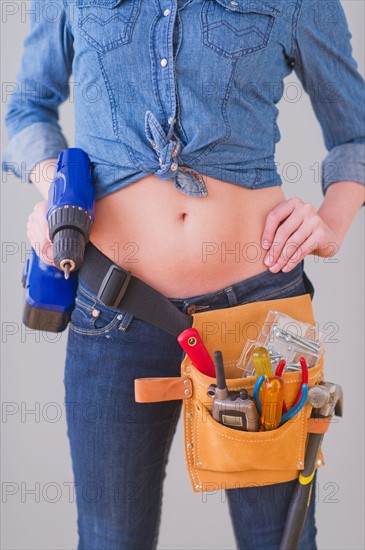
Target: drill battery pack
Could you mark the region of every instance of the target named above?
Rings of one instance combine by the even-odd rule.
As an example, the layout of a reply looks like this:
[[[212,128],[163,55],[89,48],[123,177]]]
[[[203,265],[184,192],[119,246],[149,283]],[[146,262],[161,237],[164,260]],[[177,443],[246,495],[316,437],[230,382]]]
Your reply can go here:
[[[26,290],[26,298],[23,310],[23,323],[30,328],[50,332],[61,332],[65,330],[69,322],[74,304],[78,281],[78,276],[77,272],[71,273],[68,280],[65,279],[62,271],[55,267],[45,264],[32,248],[30,257],[26,262],[23,274],[22,281],[23,286]]]

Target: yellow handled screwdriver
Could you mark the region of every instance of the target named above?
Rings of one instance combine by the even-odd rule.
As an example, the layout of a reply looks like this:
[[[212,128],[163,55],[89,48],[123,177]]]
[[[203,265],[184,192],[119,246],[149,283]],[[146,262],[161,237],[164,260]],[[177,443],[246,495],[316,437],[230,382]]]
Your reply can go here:
[[[258,378],[261,375],[268,377],[272,376],[273,372],[270,357],[268,350],[264,347],[255,347],[252,353],[252,361],[254,366],[255,374]]]
[[[261,346],[253,349],[251,357],[254,367],[255,375],[258,377],[262,376],[269,377],[273,375],[272,367],[270,357],[268,351],[265,347]],[[263,386],[261,386],[259,395],[262,402],[263,394]]]
[[[263,390],[261,402],[262,402],[261,427],[261,431],[266,431],[276,429],[279,425],[281,420],[284,398],[284,382],[279,376],[270,376],[265,379],[263,383]]]

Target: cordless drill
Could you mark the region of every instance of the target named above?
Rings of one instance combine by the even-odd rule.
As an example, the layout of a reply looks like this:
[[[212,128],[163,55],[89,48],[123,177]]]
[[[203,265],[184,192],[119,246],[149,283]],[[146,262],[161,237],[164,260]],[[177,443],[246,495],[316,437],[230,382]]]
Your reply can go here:
[[[94,205],[95,195],[90,160],[88,156],[83,150],[76,148],[70,148],[61,152],[58,159],[56,173],[49,190],[47,215],[49,234],[53,247],[54,263],[56,267],[50,266],[43,261],[32,248],[30,257],[26,263],[23,275],[23,285],[26,290],[26,300],[23,315],[23,323],[30,328],[55,332],[61,332],[67,327],[74,304],[77,285],[77,271],[82,263],[86,246],[94,219]]]

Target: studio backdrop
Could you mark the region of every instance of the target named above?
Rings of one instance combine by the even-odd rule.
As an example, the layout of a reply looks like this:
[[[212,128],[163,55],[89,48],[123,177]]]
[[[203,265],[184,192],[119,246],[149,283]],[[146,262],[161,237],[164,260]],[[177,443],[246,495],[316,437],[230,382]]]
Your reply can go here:
[[[30,247],[26,237],[27,216],[41,198],[36,189],[11,175],[3,173],[1,188],[1,382],[2,415],[1,420],[1,474],[2,500],[1,549],[71,549],[76,547],[77,538],[75,493],[66,428],[63,377],[67,332],[59,334],[39,333],[25,328],[21,321],[24,296],[21,284],[21,275]],[[327,331],[325,368],[327,378],[343,385],[345,400],[343,420],[335,420],[324,441],[325,466],[319,471],[317,513],[319,547],[325,549],[363,549],[364,485],[364,338],[364,219],[362,210],[356,217],[342,248],[334,258],[326,259],[310,256],[305,259],[306,272],[315,285],[314,310],[320,329]],[[160,549],[234,549],[235,545],[224,492],[193,494],[185,467],[181,424],[180,420],[167,468],[159,545]],[[321,201],[320,166],[326,152],[320,127],[306,94],[293,73],[286,80],[278,121],[282,137],[277,149],[278,170],[284,182],[284,192],[288,198],[297,195],[319,207]],[[4,119],[8,100],[15,89],[24,39],[29,28],[29,0],[4,1],[1,6],[2,151],[8,142]],[[360,71],[364,76],[364,2],[360,0],[342,0],[352,35],[353,52]],[[74,145],[73,94],[60,108],[60,124],[70,146]],[[199,530],[194,527],[199,517]]]

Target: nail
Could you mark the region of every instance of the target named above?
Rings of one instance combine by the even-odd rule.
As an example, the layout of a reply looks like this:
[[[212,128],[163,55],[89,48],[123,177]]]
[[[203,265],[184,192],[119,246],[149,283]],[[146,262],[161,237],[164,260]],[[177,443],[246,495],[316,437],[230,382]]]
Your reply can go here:
[[[267,255],[264,260],[264,262],[266,266],[270,266],[271,265],[273,260],[270,256],[271,255]]]
[[[270,271],[275,272],[279,270],[279,265],[280,264],[276,263],[271,267],[270,266]]]
[[[271,247],[269,246],[271,246],[269,241],[265,240],[262,243],[262,247],[267,250]]]

